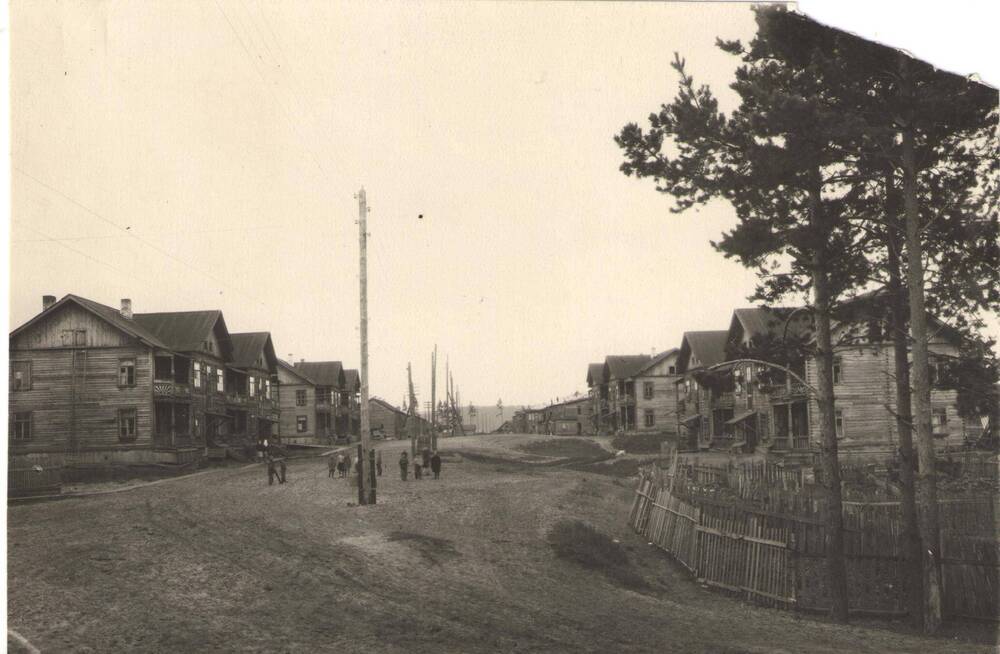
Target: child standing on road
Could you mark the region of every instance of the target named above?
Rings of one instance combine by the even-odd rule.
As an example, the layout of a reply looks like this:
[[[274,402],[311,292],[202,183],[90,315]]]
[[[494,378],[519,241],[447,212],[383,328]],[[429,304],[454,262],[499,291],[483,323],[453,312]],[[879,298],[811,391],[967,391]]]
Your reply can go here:
[[[399,461],[399,465],[401,478],[402,482],[407,480],[409,464],[408,457],[406,451],[402,451]]]
[[[415,456],[413,461],[414,475],[414,479],[418,480],[422,479],[422,467],[421,460]]]

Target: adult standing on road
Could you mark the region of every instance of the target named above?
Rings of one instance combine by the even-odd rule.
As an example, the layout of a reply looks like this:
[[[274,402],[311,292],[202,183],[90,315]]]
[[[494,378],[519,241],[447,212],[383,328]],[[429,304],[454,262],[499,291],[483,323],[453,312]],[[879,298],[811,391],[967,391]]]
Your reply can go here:
[[[434,479],[439,479],[440,475],[441,467],[441,458],[436,449],[430,459],[430,466],[434,476]]]
[[[399,461],[399,465],[401,477],[402,482],[407,480],[409,465],[408,457],[405,449],[401,454]]]

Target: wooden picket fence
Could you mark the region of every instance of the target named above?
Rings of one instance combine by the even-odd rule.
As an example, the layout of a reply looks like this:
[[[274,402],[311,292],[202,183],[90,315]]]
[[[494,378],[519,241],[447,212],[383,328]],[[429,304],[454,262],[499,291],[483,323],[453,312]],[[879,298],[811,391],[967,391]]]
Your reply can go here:
[[[713,495],[698,483],[698,476],[683,472],[676,460],[665,470],[655,465],[642,471],[628,522],[633,528],[688,569],[700,582],[766,606],[826,611],[831,602],[824,582],[826,545],[822,503],[803,486],[795,491],[776,489],[767,508],[742,502],[738,493]],[[992,498],[940,501],[943,611],[947,615],[997,620],[1000,615],[998,576],[1000,572],[1000,533],[997,525],[1000,509]],[[848,576],[849,604],[854,612],[888,615],[904,615],[905,587],[903,582],[900,509],[898,501],[844,502],[844,543]]]

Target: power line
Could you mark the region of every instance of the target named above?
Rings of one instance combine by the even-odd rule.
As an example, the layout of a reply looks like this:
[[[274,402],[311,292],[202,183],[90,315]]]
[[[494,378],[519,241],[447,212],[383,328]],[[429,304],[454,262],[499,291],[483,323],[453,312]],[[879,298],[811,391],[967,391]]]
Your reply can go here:
[[[58,195],[80,209],[106,223],[113,226],[125,234],[165,256],[199,274],[250,299],[255,301],[266,307],[266,303],[251,294],[230,285],[213,275],[194,266],[164,249],[132,232],[127,227],[123,227],[117,223],[107,218],[68,195],[59,189],[45,182],[17,166],[11,167],[24,176],[34,181],[41,186]]]
[[[293,226],[287,225],[275,225],[253,228],[225,228],[205,230],[187,230],[183,232],[170,232],[157,234],[158,237],[171,236],[179,236],[197,234],[204,234],[233,232],[254,233],[254,232],[293,228]],[[12,244],[38,242],[50,242],[48,241],[61,242],[65,241],[70,242],[92,240],[109,240],[114,239],[127,238],[129,235],[93,235],[89,236],[69,237],[61,237],[41,239],[19,239],[10,241]]]
[[[135,271],[127,271],[92,256],[78,249],[68,245],[60,240],[49,235],[33,226],[21,223],[21,226],[34,232],[44,237],[43,241],[50,241],[93,262],[125,275],[136,276]],[[152,279],[143,275],[137,275],[147,281],[155,283]]]

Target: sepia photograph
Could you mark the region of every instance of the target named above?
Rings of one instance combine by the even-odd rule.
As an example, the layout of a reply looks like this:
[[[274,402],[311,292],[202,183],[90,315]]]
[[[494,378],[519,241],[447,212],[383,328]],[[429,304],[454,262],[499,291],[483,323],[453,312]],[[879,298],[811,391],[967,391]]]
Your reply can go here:
[[[665,1],[11,0],[3,10],[5,156],[7,375],[5,556],[6,652],[694,653],[996,652],[1000,644],[1000,76],[991,3]]]

